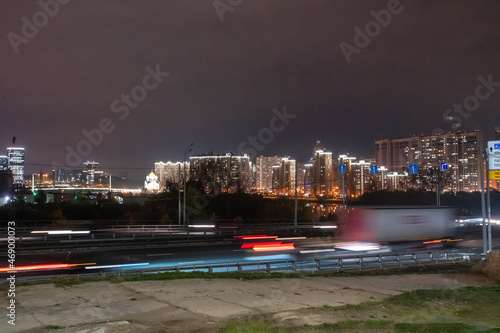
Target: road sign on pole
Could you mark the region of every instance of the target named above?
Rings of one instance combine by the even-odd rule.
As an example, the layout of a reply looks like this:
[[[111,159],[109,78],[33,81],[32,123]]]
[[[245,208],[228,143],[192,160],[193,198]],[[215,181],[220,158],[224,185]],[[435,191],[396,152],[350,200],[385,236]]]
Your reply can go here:
[[[346,172],[346,166],[345,164],[341,164],[340,166],[339,164],[339,174],[345,174]]]
[[[418,174],[418,165],[416,164],[410,164],[409,167],[409,174]]]
[[[500,180],[500,171],[490,171],[489,174],[489,179],[492,180]]]
[[[370,173],[373,175],[377,175],[378,173],[378,166],[374,165],[371,165],[370,168]]]
[[[489,170],[492,171],[500,171],[500,141],[489,141],[488,144],[488,150]],[[491,178],[494,179],[499,179],[497,178]]]
[[[443,171],[447,171],[449,168],[449,166],[447,162],[441,162],[440,165],[440,170]]]

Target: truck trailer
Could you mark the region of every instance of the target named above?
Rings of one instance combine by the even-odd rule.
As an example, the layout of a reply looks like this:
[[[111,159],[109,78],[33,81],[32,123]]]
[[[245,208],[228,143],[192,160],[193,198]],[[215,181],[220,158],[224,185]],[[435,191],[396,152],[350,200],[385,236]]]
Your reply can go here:
[[[381,243],[384,242],[390,243],[403,242],[427,242],[435,240],[444,239],[450,241],[455,240],[457,235],[457,230],[455,226],[455,212],[453,208],[439,207],[394,207],[378,207],[356,208],[349,215],[338,232],[341,240]]]

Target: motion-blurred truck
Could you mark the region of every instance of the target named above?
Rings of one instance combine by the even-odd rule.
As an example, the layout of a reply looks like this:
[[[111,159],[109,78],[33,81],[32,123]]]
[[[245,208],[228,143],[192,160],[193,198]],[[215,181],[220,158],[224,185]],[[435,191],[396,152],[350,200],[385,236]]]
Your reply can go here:
[[[356,208],[349,215],[339,230],[339,237],[344,240],[378,243],[411,243],[429,244],[441,242],[450,242],[456,240],[457,232],[455,225],[455,212],[453,208],[433,207],[370,207],[368,208]]]

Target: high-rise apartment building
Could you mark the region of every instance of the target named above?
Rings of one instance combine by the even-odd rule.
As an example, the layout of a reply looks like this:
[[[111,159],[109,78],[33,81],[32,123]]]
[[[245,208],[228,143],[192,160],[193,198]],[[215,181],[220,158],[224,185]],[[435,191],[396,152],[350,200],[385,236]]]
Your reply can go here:
[[[352,197],[355,195],[355,191],[353,177],[353,164],[357,158],[347,155],[339,155],[338,160],[338,165],[345,165],[346,169],[346,174],[339,174],[337,167],[335,171],[336,177],[338,181],[339,190],[338,193],[339,196],[344,194],[348,197]]]
[[[256,167],[256,182],[255,186],[258,193],[268,193],[273,191],[273,166],[279,165],[281,161],[282,157],[276,156],[272,156],[268,157],[262,156],[256,157],[255,169]]]
[[[380,140],[375,142],[376,165],[385,166],[391,172],[408,172],[410,164],[418,164],[420,171],[417,183],[413,186],[419,186],[427,181],[425,178],[435,177],[435,173],[439,172],[440,162],[447,162],[449,166],[446,185],[444,190],[455,191],[474,191],[479,190],[479,173],[481,162],[480,149],[483,136],[479,131],[472,132],[461,132],[438,135],[424,136],[399,139],[390,139]]]
[[[306,167],[306,163],[296,162],[296,167],[297,177],[296,175],[297,182],[297,186],[298,194],[300,195],[304,195],[305,193],[305,183]]]
[[[24,175],[25,153],[25,149],[17,147],[8,147],[7,150],[8,164],[8,168],[12,171],[13,177],[13,181],[14,185],[19,187],[24,185]]]
[[[320,141],[317,141],[313,151],[312,165],[312,174],[313,180],[312,184],[313,194],[317,196],[332,196],[334,193],[335,182],[334,165],[333,157],[331,152],[325,151],[323,146]]]
[[[352,163],[351,170],[351,178],[353,191],[352,196],[357,197],[361,196],[363,193],[375,190],[375,175],[371,175],[370,167],[373,165],[372,161],[364,160],[360,160]]]
[[[282,158],[279,165],[278,173],[279,181],[278,194],[283,195],[294,195],[295,191],[296,167],[296,161],[288,158]]]
[[[313,182],[313,178],[312,174],[313,170],[313,164],[309,163],[308,164],[304,164],[304,188],[303,190],[305,195],[309,195],[308,196],[313,194],[313,185],[312,187]]]
[[[187,180],[189,177],[189,162],[184,163],[182,162],[170,162],[163,163],[165,162],[155,162],[155,173],[158,178],[160,191],[165,189],[167,183],[183,184],[184,174]]]
[[[214,155],[216,154],[194,156],[190,157],[190,168],[189,166],[190,179],[201,182],[207,192],[218,194],[224,192],[228,193],[240,191],[248,192],[251,188],[251,164],[248,155],[239,156],[228,153],[225,155]]]

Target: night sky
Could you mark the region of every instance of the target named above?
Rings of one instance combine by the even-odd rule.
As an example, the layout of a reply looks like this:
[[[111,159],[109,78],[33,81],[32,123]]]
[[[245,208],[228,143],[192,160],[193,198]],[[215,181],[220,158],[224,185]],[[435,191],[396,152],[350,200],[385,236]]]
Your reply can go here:
[[[317,0],[244,0],[223,13],[216,11],[212,0],[110,1],[72,1],[61,5],[53,17],[35,14],[43,9],[37,1],[0,1],[0,64],[0,148],[10,146],[12,137],[17,136],[17,144],[26,148],[27,173],[42,169],[49,170],[54,162],[67,165],[67,146],[74,150],[85,137],[82,132],[103,126],[108,133],[91,145],[88,156],[80,156],[82,160],[95,159],[104,168],[124,168],[140,180],[155,161],[182,160],[189,143],[194,143],[193,153],[228,152],[238,153],[240,144],[269,126],[277,111],[295,115],[286,126],[274,121],[277,132],[260,147],[259,155],[288,155],[305,163],[311,156],[314,143],[319,140],[336,155],[348,152],[356,157],[373,157],[375,140],[431,133],[436,127],[450,132],[451,126],[442,119],[445,111],[475,94],[482,77],[499,83],[494,86],[479,88],[482,97],[476,111],[463,113],[461,130],[481,129],[490,140],[495,126],[500,125],[500,2],[496,0],[402,1],[381,31],[371,30],[370,42],[351,54],[349,64],[340,46],[344,42],[355,48],[355,26],[364,31],[366,23],[376,20],[370,11],[387,10],[393,1]],[[122,94],[129,94],[134,90],[142,100],[129,106],[120,100]],[[148,66],[165,74],[146,80],[149,91],[143,88]],[[34,14],[40,26],[35,34],[23,25],[34,23]]]

